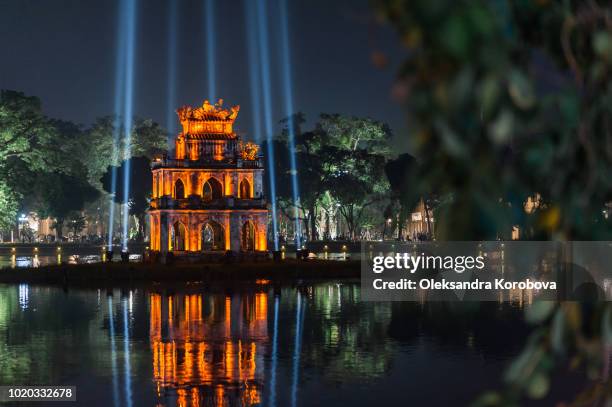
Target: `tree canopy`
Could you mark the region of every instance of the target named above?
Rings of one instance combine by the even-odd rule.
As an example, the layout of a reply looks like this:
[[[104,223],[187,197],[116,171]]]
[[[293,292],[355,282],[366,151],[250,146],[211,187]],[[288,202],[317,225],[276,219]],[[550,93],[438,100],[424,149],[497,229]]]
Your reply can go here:
[[[62,226],[66,218],[82,216],[76,213],[84,210],[86,204],[102,197],[103,188],[100,180],[110,165],[119,166],[123,159],[134,155],[151,157],[166,149],[166,132],[153,120],[135,119],[129,149],[124,142],[125,138],[116,132],[120,120],[110,117],[99,118],[89,129],[69,121],[53,119],[45,116],[39,99],[16,91],[4,90],[0,94],[0,175],[3,181],[0,185],[0,229],[7,229],[16,224],[18,211],[35,212],[41,217],[51,216],[56,219],[59,235],[62,236]],[[146,174],[142,179],[150,181],[150,173]],[[137,186],[142,184],[141,180],[132,184]],[[142,201],[134,202],[142,207]]]
[[[152,181],[150,163],[150,159],[146,157],[133,157],[129,160],[122,161],[119,167],[109,167],[100,180],[105,191],[112,195],[114,202],[123,204],[125,192],[128,187],[125,182],[124,174],[128,165],[130,170],[128,203],[129,213],[135,217],[137,226],[137,233],[139,238],[144,238],[145,217],[152,191]],[[116,187],[114,192],[112,189],[113,171],[115,172],[116,178]]]
[[[567,1],[516,2],[466,1],[407,1],[385,0],[376,3],[379,16],[394,25],[410,52],[401,69],[398,84],[409,112],[416,155],[421,163],[420,177],[430,184],[430,189],[452,196],[442,208],[437,231],[439,238],[479,239],[500,236],[509,225],[520,223],[526,238],[558,237],[568,239],[605,237],[610,235],[610,223],[602,215],[605,204],[612,199],[612,181],[608,175],[611,169],[612,111],[610,79],[612,44],[608,10],[597,2]],[[517,216],[527,197],[538,195],[541,204],[529,218]]]
[[[299,189],[298,211],[304,224],[304,230],[311,240],[320,239],[316,223],[316,219],[321,210],[328,211],[337,209],[346,222],[350,238],[357,238],[364,221],[367,208],[384,197],[388,187],[383,171],[391,132],[387,125],[370,119],[351,117],[334,114],[322,114],[312,130],[304,131],[305,117],[299,113],[282,121],[285,125],[281,134],[273,141],[277,194],[281,208],[289,218],[294,217],[294,209],[289,134],[290,125],[294,136],[296,167]]]

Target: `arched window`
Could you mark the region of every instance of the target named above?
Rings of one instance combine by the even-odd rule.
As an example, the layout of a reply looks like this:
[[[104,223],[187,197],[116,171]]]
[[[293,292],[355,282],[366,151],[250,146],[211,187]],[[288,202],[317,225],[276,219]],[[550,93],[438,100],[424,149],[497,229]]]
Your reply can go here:
[[[203,197],[204,201],[210,201],[214,199],[218,199],[222,197],[222,188],[221,184],[217,179],[213,178],[209,178],[204,185],[203,190]]]
[[[174,195],[175,199],[181,199],[185,198],[185,190],[184,185],[181,179],[179,179],[175,182],[174,189]]]
[[[209,221],[202,226],[201,233],[201,251],[218,250],[225,250],[225,243],[224,230],[222,226],[218,223],[214,221]]]
[[[255,229],[253,223],[250,221],[246,221],[243,225],[241,232],[241,247],[243,251],[251,251],[255,250]]]
[[[249,181],[245,178],[240,182],[239,191],[239,197],[244,199],[251,198],[251,190]]]
[[[170,242],[171,244],[170,251],[186,251],[186,230],[185,226],[181,223],[177,221],[173,224]]]

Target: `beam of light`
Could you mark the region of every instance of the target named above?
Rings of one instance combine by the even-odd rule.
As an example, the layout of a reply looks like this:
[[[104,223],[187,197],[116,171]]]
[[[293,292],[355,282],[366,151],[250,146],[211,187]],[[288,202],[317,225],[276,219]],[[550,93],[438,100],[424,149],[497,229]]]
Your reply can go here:
[[[215,66],[216,62],[215,57],[215,44],[214,15],[215,11],[214,4],[214,0],[205,0],[205,14],[206,36],[206,47],[207,67],[208,93],[210,102],[213,104],[216,96],[216,73]]]
[[[177,75],[177,54],[178,32],[178,0],[170,0],[168,17],[169,21],[168,30],[168,54],[167,67],[168,71],[167,84],[167,107],[166,128],[168,132],[168,140],[167,138],[168,147],[171,148],[173,139],[176,134],[176,118],[175,111],[177,103],[176,89]]]
[[[297,175],[297,169],[295,145],[295,131],[293,119],[294,119],[293,92],[292,86],[288,23],[287,0],[280,0],[280,24],[281,32],[280,39],[281,43],[282,71],[284,94],[286,114],[288,118],[287,126],[288,128],[289,153],[291,172],[292,195],[294,207],[294,216],[296,239],[296,246],[301,249],[301,239],[302,235],[299,214],[300,197],[298,180]]]
[[[115,337],[114,322],[113,301],[112,296],[108,295],[108,304],[109,326],[110,337],[111,347],[111,367],[112,371],[113,391],[113,402],[115,407],[119,407],[119,398],[118,381],[117,372],[116,349]]]
[[[124,338],[124,342],[125,378],[125,394],[127,406],[130,407],[132,406],[132,400],[131,377],[131,365],[129,343],[129,332],[128,309],[128,302],[126,298],[123,302],[123,322]]]
[[[291,403],[292,407],[295,407],[297,404],[297,391],[299,375],[299,369],[302,338],[303,319],[304,311],[305,307],[301,305],[301,295],[298,291],[297,301],[296,318],[296,328],[294,349],[293,364],[293,374],[291,398]]]
[[[259,47],[261,66],[260,72],[263,97],[265,133],[266,131],[268,172],[270,183],[270,188],[274,245],[274,250],[278,252],[279,246],[277,218],[275,175],[274,162],[272,111],[271,91],[270,68],[268,25],[267,15],[268,11],[264,1],[259,1],[257,4],[257,15]]]
[[[258,44],[257,35],[256,19],[254,7],[255,7],[255,2],[247,0],[245,8],[246,31],[247,39],[249,74],[249,79],[253,119],[254,139],[256,143],[260,143],[262,139],[261,108],[261,97],[260,80],[261,76]]]
[[[133,107],[134,71],[136,24],[136,0],[124,0],[126,3],[126,20],[127,24],[126,28],[125,63],[125,79],[124,122],[123,130],[124,134],[125,157],[126,159],[124,169],[124,191],[123,202],[125,206],[123,214],[123,239],[122,250],[128,251],[129,211],[130,181],[131,165],[130,161],[131,155],[131,139]]]
[[[125,40],[126,14],[124,8],[124,2],[121,0],[119,10],[116,50],[117,50],[116,60],[115,83],[114,106],[113,131],[112,158],[119,156],[120,146],[119,142],[121,131],[121,115],[123,107],[123,94],[125,70]],[[114,197],[116,193],[117,183],[117,166],[111,165],[111,193],[109,211],[108,243],[108,250],[112,250],[112,239],[114,231],[115,206]]]
[[[272,351],[271,360],[271,368],[269,402],[269,407],[275,407],[276,403],[276,378],[277,364],[278,342],[278,325],[279,303],[280,299],[279,296],[274,296],[274,310],[273,333]]]

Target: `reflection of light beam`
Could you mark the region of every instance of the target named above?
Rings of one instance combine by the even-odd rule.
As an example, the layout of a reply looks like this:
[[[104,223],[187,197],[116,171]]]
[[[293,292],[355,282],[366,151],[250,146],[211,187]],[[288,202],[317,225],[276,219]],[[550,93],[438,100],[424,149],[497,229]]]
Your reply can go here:
[[[287,126],[288,129],[289,153],[291,172],[292,195],[294,207],[296,242],[298,248],[301,248],[301,224],[299,218],[299,190],[297,174],[295,143],[293,95],[292,87],[290,63],[289,33],[288,29],[287,0],[280,0],[281,36],[280,34],[281,46],[283,81],[284,95],[286,111],[288,119]]]
[[[273,135],[270,71],[267,12],[264,0],[257,3],[258,33],[261,68],[260,70],[262,83],[264,112],[264,119],[267,145],[268,165],[268,171],[270,183],[270,189],[272,213],[272,219],[274,238],[274,249],[278,252],[278,230],[277,221],[275,177],[274,162]]]
[[[166,126],[168,133],[168,147],[172,147],[172,140],[176,133],[176,121],[174,109],[176,108],[176,85],[177,53],[177,42],[178,8],[178,4],[177,0],[170,0],[169,5],[169,12],[168,16],[169,20],[168,37],[168,58],[167,99],[167,111]]]
[[[29,304],[29,286],[26,284],[20,284],[18,288],[19,290],[19,304],[21,309],[24,310],[28,308]]]
[[[125,43],[124,39],[125,33],[125,21],[126,15],[123,2],[121,2],[119,12],[117,36],[117,50],[116,61],[115,84],[114,107],[113,136],[112,155],[113,159],[119,155],[120,146],[119,143],[119,138],[121,130],[121,121],[120,117],[122,109],[123,93],[123,84],[125,72]],[[117,169],[113,164],[111,167],[111,193],[109,213],[108,242],[108,250],[112,250],[112,238],[114,230],[114,226],[115,206],[113,197],[116,193],[117,181]]]
[[[261,100],[260,79],[261,75],[260,70],[260,65],[257,35],[256,18],[254,8],[255,2],[247,0],[245,8],[246,15],[245,17],[247,30],[246,31],[247,35],[249,70],[249,78],[251,94],[251,100],[253,116],[254,138],[256,143],[260,143],[262,138],[261,133]]]
[[[110,335],[111,349],[111,365],[112,369],[113,391],[113,396],[114,406],[119,406],[118,378],[117,374],[116,351],[115,336],[113,316],[113,303],[112,298],[109,294],[108,299],[109,328]]]
[[[280,299],[277,295],[274,298],[274,315],[273,328],[272,359],[271,374],[270,383],[269,406],[274,407],[276,404],[276,373],[277,367],[278,329],[278,325],[279,303]]]
[[[208,90],[210,103],[214,103],[216,95],[216,88],[215,79],[216,75],[215,66],[215,54],[214,9],[214,0],[205,0],[205,10],[206,32],[206,44],[207,66]]]
[[[124,130],[125,148],[124,184],[124,191],[123,202],[125,206],[123,214],[123,250],[127,251],[129,223],[129,211],[130,179],[131,165],[130,161],[131,155],[131,141],[132,121],[133,107],[134,69],[136,18],[136,0],[126,0],[126,20],[127,24],[126,29],[125,70],[125,84],[124,121],[123,132]]]
[[[129,344],[129,336],[128,313],[128,301],[124,299],[123,304],[123,317],[124,339],[124,348],[125,370],[125,389],[126,401],[128,406],[132,406],[131,374],[131,366]]]
[[[300,357],[302,338],[303,316],[305,307],[301,305],[301,295],[298,291],[297,299],[296,322],[296,327],[295,340],[293,362],[293,377],[291,398],[293,407],[297,406],[297,390],[299,374],[299,369]]]

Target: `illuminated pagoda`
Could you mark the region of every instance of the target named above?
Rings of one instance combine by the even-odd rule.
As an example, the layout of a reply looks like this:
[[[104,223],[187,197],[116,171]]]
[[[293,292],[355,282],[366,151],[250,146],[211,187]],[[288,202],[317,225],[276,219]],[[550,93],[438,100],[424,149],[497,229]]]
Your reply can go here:
[[[201,107],[194,108],[187,106],[178,109],[177,113],[182,126],[182,132],[176,137],[175,156],[155,159],[152,164],[153,190],[149,212],[150,220],[150,247],[152,251],[179,254],[193,254],[212,251],[227,251],[244,252],[265,251],[267,247],[267,228],[268,214],[266,202],[263,195],[263,168],[256,144],[242,141],[232,128],[239,111],[239,105],[225,110],[222,98],[215,105],[206,100]]]

